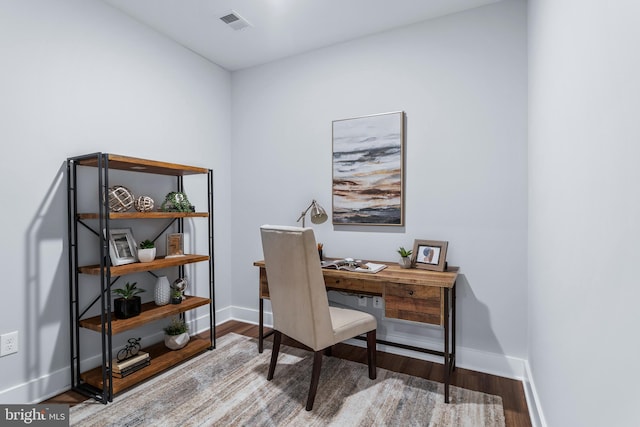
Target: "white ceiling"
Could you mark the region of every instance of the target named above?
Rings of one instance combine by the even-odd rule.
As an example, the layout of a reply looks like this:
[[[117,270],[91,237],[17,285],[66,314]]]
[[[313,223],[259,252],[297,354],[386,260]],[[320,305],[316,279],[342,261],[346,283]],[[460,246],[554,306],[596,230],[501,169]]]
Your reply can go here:
[[[237,70],[364,36],[411,24],[462,10],[496,2],[501,0],[102,0],[213,62],[228,70]],[[236,31],[218,19],[232,10],[247,20],[252,26]]]

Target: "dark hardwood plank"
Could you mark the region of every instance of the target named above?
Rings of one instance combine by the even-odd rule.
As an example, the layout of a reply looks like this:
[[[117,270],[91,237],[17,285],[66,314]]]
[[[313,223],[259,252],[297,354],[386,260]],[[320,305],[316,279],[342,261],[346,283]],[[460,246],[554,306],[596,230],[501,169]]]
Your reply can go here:
[[[451,384],[456,386],[499,396],[502,398],[505,415],[506,427],[531,427],[531,423],[522,383],[515,380],[460,368],[456,368],[452,376]],[[377,367],[420,377],[434,381],[443,382],[444,370],[441,364],[383,352],[377,352]],[[258,337],[258,326],[236,321],[228,321],[216,327],[216,337],[218,338],[232,332],[254,338]],[[338,357],[365,364],[367,363],[367,355],[366,348],[353,346],[345,344],[338,344],[332,348],[332,357]],[[56,403],[73,405],[86,400],[85,396],[71,391],[67,391],[42,403]],[[281,343],[291,346],[304,347],[300,344],[284,336]],[[204,338],[208,338],[208,331],[199,335]],[[265,351],[270,351],[268,347]]]

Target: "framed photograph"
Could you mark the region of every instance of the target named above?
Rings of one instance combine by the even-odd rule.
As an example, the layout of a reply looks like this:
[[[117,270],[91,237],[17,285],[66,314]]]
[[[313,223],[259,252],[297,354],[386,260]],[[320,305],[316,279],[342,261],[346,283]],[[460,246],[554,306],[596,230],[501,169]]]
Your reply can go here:
[[[333,225],[380,225],[403,226],[404,222],[404,112],[401,111],[333,121],[332,126],[333,156],[333,182],[332,187]]]
[[[169,233],[166,237],[166,249],[167,251],[166,258],[184,256],[184,233]]]
[[[104,230],[105,234],[109,241],[109,252],[112,266],[117,266],[137,262],[137,245],[132,232],[131,228],[124,228],[122,229],[110,229],[108,238],[106,235],[106,230]]]
[[[437,271],[444,271],[446,267],[446,258],[448,242],[444,241],[422,240],[414,240],[413,257],[412,261],[416,268],[421,269]]]

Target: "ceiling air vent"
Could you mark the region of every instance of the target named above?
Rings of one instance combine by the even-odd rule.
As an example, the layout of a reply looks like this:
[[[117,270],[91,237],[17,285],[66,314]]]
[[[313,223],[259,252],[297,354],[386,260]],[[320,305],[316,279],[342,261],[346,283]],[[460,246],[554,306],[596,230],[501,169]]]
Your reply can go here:
[[[220,18],[225,24],[229,25],[232,29],[237,30],[241,30],[252,25],[249,22],[238,14],[238,13],[234,11],[230,11]]]

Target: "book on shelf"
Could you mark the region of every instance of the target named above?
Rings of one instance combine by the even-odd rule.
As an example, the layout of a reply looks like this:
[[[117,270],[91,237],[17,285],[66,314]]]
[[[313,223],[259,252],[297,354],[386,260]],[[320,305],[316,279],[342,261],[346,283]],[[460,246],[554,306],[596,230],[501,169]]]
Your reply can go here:
[[[342,270],[357,272],[368,273],[377,273],[388,266],[385,264],[379,264],[371,262],[356,261],[349,259],[337,259],[339,260],[322,261],[321,264],[322,268]]]
[[[136,363],[125,368],[112,367],[112,371],[115,373],[121,373],[136,369],[137,368],[141,365],[143,365],[150,362],[150,358],[146,358]]]
[[[150,360],[150,356],[147,352],[139,351],[136,355],[120,361],[116,359],[112,359],[112,369],[114,372],[118,372],[131,366],[142,361]]]
[[[123,370],[119,372],[113,372],[112,375],[115,378],[123,378],[145,367],[150,365],[150,360],[146,360]]]

